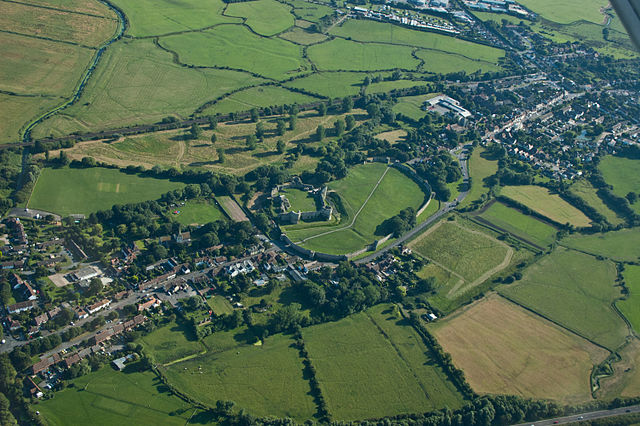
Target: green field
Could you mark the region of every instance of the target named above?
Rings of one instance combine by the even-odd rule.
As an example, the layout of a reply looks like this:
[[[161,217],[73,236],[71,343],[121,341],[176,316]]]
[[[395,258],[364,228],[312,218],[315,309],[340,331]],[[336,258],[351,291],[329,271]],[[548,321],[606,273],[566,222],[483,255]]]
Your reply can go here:
[[[188,419],[198,411],[177,397],[172,395],[167,387],[150,371],[140,372],[116,372],[108,365],[98,371],[71,381],[73,387],[68,384],[66,389],[56,392],[54,398],[42,401],[35,407],[50,426],[86,425],[89,418],[92,425],[101,426],[110,426],[116,424],[130,424],[134,420],[136,425],[148,426],[165,425],[182,426],[189,423]]]
[[[135,37],[140,37],[165,34],[199,29],[222,23],[234,22],[239,23],[241,19],[222,16],[221,12],[225,5],[221,0],[211,0],[194,2],[187,0],[115,0],[114,3],[121,8],[129,19],[130,23],[128,34]]]
[[[280,193],[286,196],[289,201],[291,205],[291,211],[316,211],[316,205],[315,198],[313,197],[306,191],[301,190],[293,188],[288,188],[280,191]]]
[[[604,22],[604,15],[599,12],[600,8],[607,6],[608,4],[607,0],[567,0],[560,2],[553,0],[520,0],[521,4],[546,19],[562,24],[566,24],[581,20],[584,20],[600,24]]]
[[[304,329],[303,334],[309,356],[317,372],[317,378],[331,414],[335,420],[350,420],[374,418],[405,413],[424,412],[444,408],[457,409],[462,403],[462,398],[437,365],[419,336],[411,327],[389,313],[393,310],[390,305],[379,305],[364,313],[360,313],[336,322],[319,325]]]
[[[216,315],[223,315],[230,314],[234,311],[231,305],[223,296],[213,296],[207,300],[207,303]]]
[[[299,242],[304,247],[312,250],[334,254],[345,254],[359,250],[383,235],[376,232],[376,228],[385,220],[395,215],[405,208],[410,206],[417,210],[425,199],[425,195],[415,183],[398,170],[379,163],[373,163],[351,168],[346,178],[330,183],[328,188],[338,193],[349,215],[337,225],[323,226],[317,223],[302,224],[284,227],[285,232],[295,242]],[[380,184],[376,187],[379,180]]]
[[[550,255],[542,259],[527,269],[521,281],[516,284],[501,288],[500,293],[522,305],[539,313],[551,320],[613,351],[624,342],[627,332],[625,323],[612,307],[612,302],[620,296],[620,289],[613,286],[616,276],[616,266],[611,262],[598,260],[594,257],[574,251],[558,248]]]
[[[309,47],[308,51],[309,59],[322,71],[342,71],[346,70],[361,71],[389,70],[396,69],[415,70],[420,62],[412,56],[412,48],[407,46],[397,46],[373,43],[361,43],[340,39],[335,39],[331,41]]]
[[[359,93],[364,79],[367,74],[352,73],[348,72],[319,72],[306,77],[294,80],[285,84],[286,87],[300,88],[329,98],[334,98],[351,95]]]
[[[241,345],[238,341],[233,347],[233,336],[227,333],[215,333],[205,343],[210,347],[219,347],[219,351],[211,351],[204,355],[166,367],[161,368],[171,384],[194,399],[213,406],[219,400],[229,400],[256,416],[267,416],[290,417],[300,422],[313,417],[315,406],[311,396],[309,383],[303,378],[303,365],[297,350],[290,345],[294,342],[289,336],[280,335],[272,336],[265,340],[263,345]],[[222,341],[217,344],[218,336]]]
[[[203,352],[205,349],[201,343],[196,340],[188,339],[186,335],[186,328],[173,322],[158,328],[142,338],[140,340],[146,352],[159,364],[164,364],[197,354]]]
[[[172,208],[170,215],[173,218],[179,223],[183,225],[187,225],[196,224],[200,225],[219,220],[225,220],[225,216],[213,202],[200,200],[198,201],[189,201],[183,206]],[[175,211],[179,211],[179,214],[174,214]]]
[[[252,30],[261,35],[269,37],[282,32],[294,25],[294,18],[289,7],[282,3],[274,0],[258,0],[250,2],[230,3],[226,10],[226,15],[230,16],[246,18],[246,23]]]
[[[151,40],[141,40],[120,42],[115,44],[107,50],[88,84],[80,101],[57,115],[45,121],[34,129],[34,136],[62,135],[77,131],[84,131],[156,122],[169,115],[187,118],[198,107],[208,101],[242,87],[253,85],[263,81],[246,73],[228,70],[208,69],[193,69],[180,66],[172,62],[172,55],[157,48]]]
[[[89,214],[96,211],[109,209],[115,204],[139,203],[144,200],[155,200],[165,193],[183,187],[183,184],[166,180],[150,178],[143,178],[133,175],[124,174],[118,170],[101,168],[75,169],[68,168],[56,169],[45,168],[41,173],[27,206],[34,209],[39,209],[63,215],[74,214]]]
[[[617,306],[631,324],[636,333],[640,333],[640,266],[634,265],[626,265],[623,274],[625,286],[629,291],[628,297],[624,300],[617,302]]]
[[[608,184],[613,186],[613,192],[620,197],[624,197],[630,192],[640,193],[640,160],[631,159],[622,157],[610,156],[606,156],[600,160],[599,168],[605,180]],[[632,207],[636,212],[640,212],[640,203],[636,202]]]
[[[279,35],[280,38],[290,41],[294,43],[304,45],[308,45],[318,43],[326,40],[328,38],[323,34],[312,32],[297,26],[286,32]]]
[[[373,83],[366,87],[366,93],[368,94],[385,93],[394,90],[396,90],[427,85],[427,83],[423,81],[407,80],[397,80],[393,81],[382,81],[377,83]]]
[[[443,221],[428,230],[410,244],[414,252],[433,261],[463,278],[466,282],[480,284],[477,280],[481,279],[488,273],[510,259],[512,254],[512,249],[505,244],[481,232],[464,227],[458,223]]]
[[[500,194],[516,201],[526,206],[532,210],[558,223],[563,224],[568,223],[577,227],[586,227],[590,225],[590,219],[579,210],[568,203],[556,194],[552,194],[547,188],[531,185],[525,185],[521,186],[507,186],[502,188]]]
[[[414,96],[400,97],[396,105],[394,105],[393,110],[396,114],[402,114],[416,121],[422,119],[426,114],[426,110],[422,108],[426,101],[438,95],[437,93],[426,94]]]
[[[554,242],[556,238],[557,231],[554,227],[535,218],[524,214],[515,209],[508,207],[501,203],[496,202],[483,212],[480,216],[494,225],[516,236],[520,237],[537,245],[543,247],[547,246]]]
[[[434,50],[446,53],[457,54],[470,59],[496,64],[504,54],[502,50],[435,33],[412,30],[388,23],[383,23],[367,20],[348,20],[342,25],[331,30],[331,34],[343,37],[349,37],[353,40],[368,42],[391,43],[397,45],[402,45]]]
[[[331,7],[309,2],[302,0],[287,0],[284,2],[294,7],[293,14],[300,19],[311,22],[319,22],[320,18],[334,13],[334,11]],[[301,24],[299,20],[297,24]]]
[[[501,70],[502,68],[493,62],[488,62],[483,60],[471,59],[463,55],[444,52],[436,50],[418,50],[415,55],[425,62],[421,69],[427,72],[444,74],[462,72],[469,74],[479,71],[484,72],[496,72]]]
[[[261,86],[246,89],[235,93],[221,100],[203,111],[204,114],[213,114],[218,113],[225,114],[231,112],[247,111],[252,109],[277,105],[294,104],[306,104],[316,102],[317,99],[306,95],[275,86]]]
[[[484,181],[487,178],[495,174],[498,170],[497,160],[493,160],[489,158],[484,148],[475,148],[468,161],[471,180],[471,188],[467,196],[460,205],[462,207],[466,206],[479,199],[488,192],[489,188]]]
[[[581,198],[590,206],[605,217],[610,224],[617,225],[623,223],[623,219],[617,216],[615,212],[608,208],[598,196],[594,187],[585,178],[576,182],[571,186],[570,191]]]
[[[628,262],[635,262],[640,260],[640,244],[637,243],[640,241],[640,229],[635,228],[631,229],[625,229],[612,232],[588,235],[574,235],[567,238],[562,241],[562,245],[581,251],[610,258],[614,260]]]

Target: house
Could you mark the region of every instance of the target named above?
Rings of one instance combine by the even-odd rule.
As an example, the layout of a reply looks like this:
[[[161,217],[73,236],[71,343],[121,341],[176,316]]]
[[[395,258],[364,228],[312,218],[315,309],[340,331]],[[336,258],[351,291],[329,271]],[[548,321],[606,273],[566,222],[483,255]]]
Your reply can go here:
[[[68,368],[81,361],[81,356],[77,353],[63,359],[62,363],[64,367]]]
[[[23,284],[24,287],[23,294],[26,299],[32,301],[37,299],[37,293],[31,286],[28,282],[24,281]]]
[[[113,366],[120,371],[124,370],[126,362],[130,360],[133,360],[137,357],[133,354],[130,354],[123,357],[116,359],[112,362]]]
[[[83,281],[92,279],[101,275],[101,272],[97,268],[93,267],[86,267],[80,269],[70,275],[74,281]]]
[[[53,365],[54,363],[53,359],[54,358],[50,357],[33,364],[31,368],[31,372],[33,375],[38,374],[49,369],[49,367]]]
[[[113,335],[113,330],[111,329],[108,329],[97,332],[90,340],[91,345],[97,345],[106,341],[110,339]]]
[[[22,326],[20,322],[12,319],[9,323],[9,327],[11,331],[15,331],[19,330]]]
[[[111,301],[107,299],[104,299],[91,305],[87,308],[89,314],[92,314],[99,311],[104,308],[109,306],[111,303]]]
[[[35,317],[34,320],[36,326],[39,327],[43,324],[47,322],[49,319],[48,315],[45,313]]]
[[[177,234],[174,236],[176,243],[181,244],[186,244],[191,242],[191,237],[190,232],[186,231],[188,232],[181,232]]]
[[[88,317],[89,315],[85,310],[79,307],[74,309],[78,319],[83,319]]]
[[[159,306],[160,306],[161,302],[157,299],[155,297],[151,297],[148,301],[138,304],[138,310],[139,312],[155,308]]]
[[[30,310],[37,306],[37,302],[33,300],[29,300],[21,302],[11,305],[7,306],[7,310],[9,314],[11,314],[23,312]]]

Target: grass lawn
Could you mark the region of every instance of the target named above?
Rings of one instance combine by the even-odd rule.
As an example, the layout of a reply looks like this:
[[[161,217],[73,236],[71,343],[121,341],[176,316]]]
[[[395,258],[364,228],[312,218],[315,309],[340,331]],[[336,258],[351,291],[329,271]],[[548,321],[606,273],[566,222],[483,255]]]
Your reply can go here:
[[[353,420],[435,410],[445,407],[455,409],[462,404],[462,398],[437,365],[418,334],[401,320],[389,314],[391,305],[378,305],[365,313],[360,313],[336,322],[305,328],[303,334],[310,358],[317,372],[317,378],[334,420]]]
[[[294,25],[294,17],[291,13],[290,7],[280,2],[273,0],[258,0],[249,2],[231,3],[226,10],[226,15],[230,16],[246,18],[246,23],[252,30],[261,35],[269,37],[282,32]]]
[[[451,354],[454,364],[463,371],[471,387],[480,394],[506,394],[538,399],[550,399],[569,404],[591,401],[590,374],[593,367],[609,356],[607,351],[516,305],[497,295],[493,295],[471,305],[433,325],[433,332],[445,351]]]
[[[502,188],[500,194],[514,200],[547,217],[552,220],[561,224],[569,223],[574,226],[579,227],[588,227],[592,221],[582,212],[565,201],[556,194],[552,194],[547,188],[533,185],[525,185],[523,186],[506,186]]]
[[[640,266],[634,265],[625,265],[625,270],[623,274],[625,282],[625,286],[629,289],[629,295],[627,299],[617,302],[617,306],[623,314],[630,322],[637,334],[640,333]]]
[[[231,22],[239,23],[242,19],[222,16],[221,13],[225,5],[221,0],[211,0],[195,2],[187,0],[115,0],[114,3],[121,8],[129,19],[130,27],[127,34],[136,37],[159,35],[208,27],[217,24]]]
[[[620,197],[624,197],[630,192],[640,193],[640,160],[630,159],[622,157],[611,156],[607,156],[601,159],[599,166],[600,170],[606,182],[613,186],[613,192]],[[636,202],[632,207],[636,212],[640,212],[640,203]]]
[[[542,259],[527,269],[521,281],[516,284],[500,288],[500,293],[563,326],[613,351],[624,342],[627,332],[625,323],[613,309],[611,305],[614,300],[620,297],[620,289],[613,286],[616,275],[615,265],[608,261],[599,261],[594,257],[574,251],[558,248],[550,255]]]
[[[385,93],[393,90],[402,89],[420,86],[427,86],[428,83],[423,81],[407,80],[396,80],[394,81],[382,81],[377,83],[373,83],[366,87],[366,93],[369,94]]]
[[[160,40],[161,45],[177,53],[182,62],[199,66],[215,66],[246,70],[269,78],[284,79],[303,71],[308,71],[308,66],[302,58],[302,51],[301,47],[282,39],[276,38],[264,38],[250,32],[247,28],[236,25],[226,25],[202,32],[186,33],[174,36],[164,37]]]
[[[124,41],[113,44],[105,53],[94,73],[89,81],[80,101],[34,128],[34,137],[69,134],[75,131],[86,131],[107,128],[116,128],[129,125],[158,122],[167,116],[187,117],[197,108],[207,102],[234,90],[262,82],[262,80],[246,73],[229,70],[187,68],[173,63],[172,55],[156,47],[151,40]]]
[[[485,148],[477,147],[474,150],[468,161],[469,165],[469,171],[472,185],[468,195],[459,206],[463,207],[469,205],[474,201],[480,199],[482,195],[487,193],[489,188],[484,182],[485,179],[495,174],[498,170],[498,166],[497,161],[488,158]]]
[[[290,417],[300,422],[312,417],[316,410],[310,391],[310,385],[303,377],[303,365],[297,350],[290,346],[293,342],[289,336],[278,335],[267,338],[262,346],[236,344],[236,347],[217,352],[211,351],[204,355],[162,369],[172,385],[193,398],[209,405],[215,405],[217,400],[230,400],[253,415],[266,416]],[[233,336],[222,334],[222,348],[228,347]],[[208,340],[207,345],[215,345],[217,333]]]
[[[427,258],[441,265],[445,268],[461,276],[465,281],[474,282],[493,269],[497,267],[507,259],[511,250],[507,245],[481,232],[469,229],[455,222],[443,221],[430,228],[410,244],[411,248],[418,254]]]
[[[29,208],[44,210],[62,215],[75,214],[83,214],[87,215],[92,212],[109,209],[115,204],[136,203],[145,200],[153,200],[159,198],[163,193],[183,187],[182,183],[152,178],[144,178],[134,175],[129,175],[114,169],[97,168],[73,169],[69,168],[53,169],[47,168],[43,169],[28,203]]]
[[[481,60],[471,59],[463,55],[444,52],[436,50],[417,50],[416,56],[424,61],[423,70],[428,72],[435,73],[445,74],[464,71],[469,75],[477,71],[488,72],[496,72],[503,69],[494,63]]]
[[[398,98],[398,103],[393,107],[393,111],[398,114],[402,114],[416,121],[422,119],[426,115],[426,111],[422,107],[426,101],[438,95],[437,92],[423,95],[411,96]]]
[[[183,225],[199,224],[204,224],[219,220],[225,220],[226,217],[213,202],[207,201],[189,201],[183,206],[172,208],[170,215],[176,221]],[[174,214],[173,211],[179,211],[179,214]]]
[[[555,241],[557,231],[554,227],[535,218],[524,214],[515,209],[508,207],[501,203],[495,202],[486,210],[480,216],[494,225],[514,235],[525,239],[539,246],[544,247],[549,245]]]
[[[302,246],[311,250],[339,254],[344,254],[359,250],[383,235],[377,228],[383,221],[397,214],[403,209],[410,206],[417,210],[424,201],[425,195],[417,184],[398,170],[379,163],[371,163],[350,169],[347,177],[329,184],[329,188],[339,194],[349,217],[342,219],[338,225],[320,226],[314,223],[297,225],[284,228],[288,236],[295,242],[302,241]],[[376,187],[384,173],[384,177]]]
[[[546,19],[562,24],[568,24],[580,20],[584,20],[599,24],[603,23],[605,16],[600,13],[600,8],[607,6],[608,4],[607,0],[567,0],[559,3],[553,0],[521,0],[521,4]]]
[[[221,315],[230,314],[234,311],[231,305],[223,296],[215,295],[217,296],[213,296],[207,300],[207,303],[216,315]]]
[[[587,235],[582,235],[576,234],[562,240],[562,245],[578,250],[597,255],[605,256],[614,260],[628,262],[637,262],[640,258],[640,244],[637,243],[640,241],[640,228],[632,228],[612,232]]]
[[[290,41],[297,44],[308,45],[318,43],[326,40],[327,36],[319,33],[308,31],[305,29],[296,26],[289,31],[286,32],[279,35],[280,38]]]
[[[345,70],[362,71],[391,70],[396,68],[408,70],[415,70],[420,62],[412,56],[412,48],[407,46],[396,46],[372,43],[361,43],[340,39],[334,40],[309,47],[308,51],[309,59],[321,70],[328,71],[332,70],[336,71]]]
[[[186,337],[185,332],[185,328],[173,322],[158,328],[140,339],[140,341],[146,350],[158,364],[164,364],[203,352],[205,349],[201,343],[196,340],[191,340]]]
[[[616,225],[623,223],[625,221],[617,216],[615,212],[608,208],[598,196],[595,189],[588,180],[583,179],[576,182],[571,186],[570,191],[584,200],[589,206],[593,207],[596,211],[604,216],[611,224]]]
[[[306,191],[301,190],[293,188],[282,189],[281,193],[285,195],[290,202],[292,211],[316,211],[316,206],[315,199]]]
[[[334,98],[357,94],[360,92],[363,81],[367,74],[342,72],[319,72],[306,77],[294,80],[284,84],[287,87],[299,88],[330,98]]]
[[[35,407],[50,426],[87,425],[87,419],[91,419],[91,425],[108,426],[116,424],[130,424],[154,426],[159,424],[181,426],[188,424],[188,420],[196,410],[190,405],[170,393],[168,388],[150,371],[138,372],[116,372],[108,365],[98,371],[72,380],[73,386],[55,393],[55,397],[41,402]]]
[[[505,54],[502,50],[444,35],[413,30],[389,23],[384,23],[367,20],[348,20],[342,25],[332,29],[331,34],[343,37],[350,37],[354,40],[368,42],[374,42],[391,43],[435,50],[447,53],[457,54],[473,60],[479,60],[495,64]]]
[[[231,112],[238,112],[252,110],[250,109],[277,105],[287,105],[296,103],[301,104],[306,104],[316,102],[316,98],[288,90],[284,88],[272,86],[262,86],[249,88],[235,93],[217,102],[212,106],[204,110],[202,114],[213,114],[218,113],[225,114]]]

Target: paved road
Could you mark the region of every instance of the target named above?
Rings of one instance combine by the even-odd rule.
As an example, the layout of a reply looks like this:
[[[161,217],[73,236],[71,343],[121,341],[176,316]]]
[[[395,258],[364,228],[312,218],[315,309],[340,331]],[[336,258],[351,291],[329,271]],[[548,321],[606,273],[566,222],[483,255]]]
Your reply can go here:
[[[356,264],[362,264],[367,263],[381,256],[393,248],[398,246],[409,240],[421,232],[444,215],[455,209],[456,206],[465,199],[469,191],[467,187],[453,202],[446,203],[439,211],[430,217],[424,222],[418,225],[396,240],[388,246],[364,258],[355,261]],[[455,154],[452,149],[451,153],[457,157],[461,168],[464,183],[468,185],[469,174],[468,169],[467,154],[462,152]]]
[[[618,408],[610,410],[606,410],[596,411],[551,419],[534,422],[522,423],[514,426],[526,426],[530,425],[535,426],[544,426],[558,424],[565,424],[610,417],[618,416],[630,413],[640,413],[640,405]]]

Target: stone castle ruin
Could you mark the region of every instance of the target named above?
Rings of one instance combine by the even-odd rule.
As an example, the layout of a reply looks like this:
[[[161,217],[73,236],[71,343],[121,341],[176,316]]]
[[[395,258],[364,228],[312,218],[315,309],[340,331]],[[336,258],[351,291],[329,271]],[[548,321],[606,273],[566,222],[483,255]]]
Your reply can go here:
[[[278,215],[278,221],[282,224],[298,224],[300,220],[307,221],[327,221],[331,219],[333,212],[333,208],[326,202],[326,198],[328,187],[324,186],[321,188],[315,188],[311,185],[302,183],[299,177],[294,177],[291,182],[276,186],[271,193],[271,198],[275,199],[279,198],[280,202],[280,212]],[[316,202],[316,206],[320,206],[314,211],[291,211],[291,204],[284,194],[280,191],[288,188],[301,190],[312,194]]]

